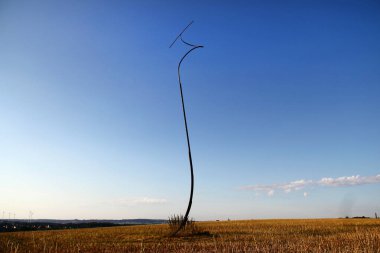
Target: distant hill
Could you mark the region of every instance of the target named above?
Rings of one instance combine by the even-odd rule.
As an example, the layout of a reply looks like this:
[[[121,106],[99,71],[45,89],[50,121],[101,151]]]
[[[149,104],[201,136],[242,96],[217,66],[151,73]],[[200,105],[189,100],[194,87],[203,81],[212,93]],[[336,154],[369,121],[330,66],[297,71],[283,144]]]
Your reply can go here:
[[[0,232],[9,232],[24,231],[41,230],[64,229],[88,228],[101,227],[124,226],[142,225],[157,224],[163,224],[167,222],[166,220],[158,219],[134,219],[112,220],[98,220],[94,219],[88,220],[77,220],[79,219],[70,220],[41,219],[26,220],[22,219],[10,219],[8,220],[0,220]]]
[[[167,220],[159,219],[123,219],[119,220],[93,219],[87,219],[83,220],[79,219],[68,220],[48,219],[33,219],[31,222],[36,223],[44,223],[63,224],[67,224],[98,223],[104,223],[122,225],[127,224],[134,224],[132,225],[141,224],[162,224],[167,223]],[[11,219],[5,219],[1,220],[0,218],[0,222],[5,222],[9,223],[16,222],[30,222],[28,219],[16,219],[15,220]]]

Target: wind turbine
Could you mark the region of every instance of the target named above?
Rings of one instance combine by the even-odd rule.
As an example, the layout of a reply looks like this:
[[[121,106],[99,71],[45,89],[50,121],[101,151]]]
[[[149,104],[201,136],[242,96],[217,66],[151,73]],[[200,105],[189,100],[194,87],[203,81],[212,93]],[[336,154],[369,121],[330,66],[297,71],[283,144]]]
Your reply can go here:
[[[194,21],[191,21],[174,40],[169,47],[170,49],[179,38],[186,45],[191,47],[191,49],[186,52],[180,60],[178,64],[178,79],[180,91],[182,106],[183,115],[186,133],[186,137],[188,149],[188,155],[190,167],[191,177],[191,185],[190,196],[187,209],[184,217],[179,227],[172,235],[173,236],[174,236],[186,225],[188,218],[189,213],[191,209],[193,196],[194,184],[194,175],[192,159],[190,143],[189,132],[187,122],[185,107],[184,100],[180,70],[181,65],[186,56],[194,50],[199,48],[203,48],[203,46],[199,45],[194,45],[187,42],[182,38],[183,33],[192,25]]]
[[[29,223],[31,223],[33,216],[34,213],[31,211],[29,211]]]

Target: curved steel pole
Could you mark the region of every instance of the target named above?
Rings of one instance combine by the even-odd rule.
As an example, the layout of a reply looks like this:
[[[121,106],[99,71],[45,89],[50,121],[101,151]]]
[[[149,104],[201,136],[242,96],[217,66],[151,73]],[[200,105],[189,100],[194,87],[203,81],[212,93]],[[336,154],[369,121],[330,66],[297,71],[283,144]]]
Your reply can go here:
[[[184,59],[194,50],[199,48],[203,48],[203,46],[191,44],[183,40],[182,35],[186,30],[193,22],[194,21],[191,21],[176,38],[170,46],[169,48],[171,48],[178,39],[180,38],[183,43],[187,45],[193,47],[189,50],[188,50],[178,63],[178,79],[180,91],[182,107],[184,122],[185,126],[187,143],[188,149],[188,155],[190,167],[191,177],[191,183],[190,196],[187,209],[183,219],[180,225],[177,230],[172,233],[172,236],[175,236],[179,231],[185,227],[188,220],[188,217],[191,209],[194,189],[194,173],[192,159],[191,149],[189,136],[189,132],[187,122],[185,106],[183,93],[181,77],[180,72],[181,65]]]

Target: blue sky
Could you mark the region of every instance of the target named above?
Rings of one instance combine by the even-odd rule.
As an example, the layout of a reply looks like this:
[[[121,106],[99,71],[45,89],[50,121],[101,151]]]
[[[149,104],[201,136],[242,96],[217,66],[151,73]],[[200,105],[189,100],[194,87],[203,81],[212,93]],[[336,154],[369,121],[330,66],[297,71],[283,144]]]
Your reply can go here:
[[[31,209],[37,218],[166,218],[172,214],[185,212],[190,184],[186,144],[176,71],[178,61],[188,48],[178,42],[172,49],[167,48],[180,30],[192,20],[196,21],[183,37],[190,42],[206,46],[189,56],[183,66],[183,81],[195,170],[195,193],[191,215],[197,220],[223,219],[335,217],[350,215],[373,215],[376,210],[380,214],[380,138],[380,4],[376,1],[221,1],[216,2],[156,1],[3,1],[0,7],[0,211],[16,213],[16,218],[26,218]]]

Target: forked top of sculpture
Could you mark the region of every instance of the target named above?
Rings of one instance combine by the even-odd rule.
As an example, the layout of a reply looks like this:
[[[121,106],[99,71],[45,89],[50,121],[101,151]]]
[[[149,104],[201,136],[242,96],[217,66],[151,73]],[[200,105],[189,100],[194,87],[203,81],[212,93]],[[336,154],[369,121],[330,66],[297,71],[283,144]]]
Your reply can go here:
[[[184,40],[182,36],[182,35],[194,22],[195,21],[191,21],[179,34],[171,44],[169,47],[170,48],[174,45],[177,40],[179,39],[185,44],[192,47],[198,47],[196,46],[202,47],[204,46],[194,45],[189,43],[185,41]]]

